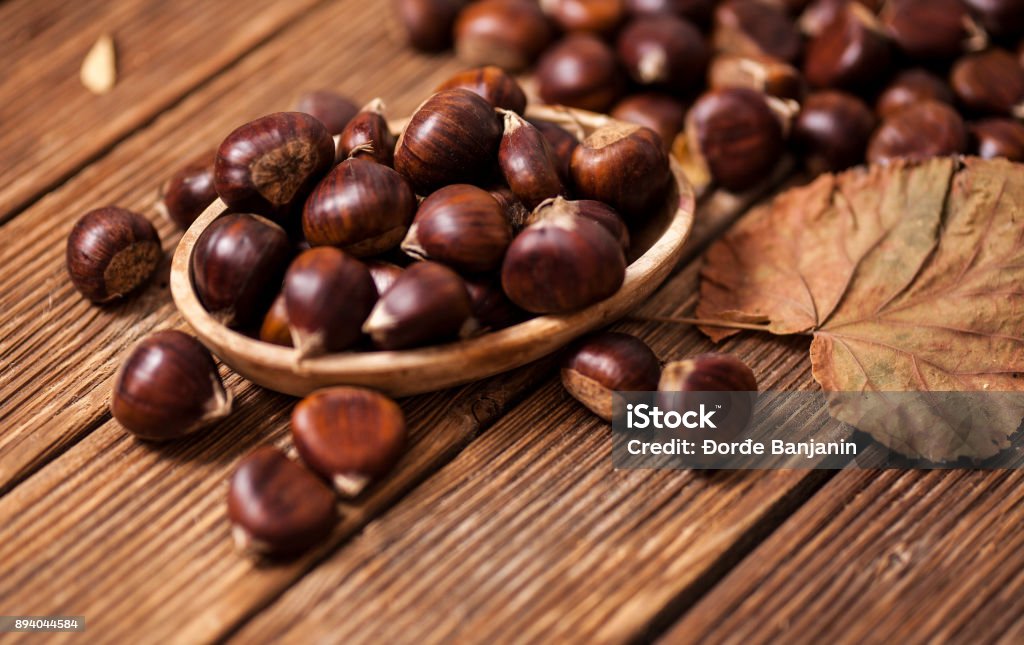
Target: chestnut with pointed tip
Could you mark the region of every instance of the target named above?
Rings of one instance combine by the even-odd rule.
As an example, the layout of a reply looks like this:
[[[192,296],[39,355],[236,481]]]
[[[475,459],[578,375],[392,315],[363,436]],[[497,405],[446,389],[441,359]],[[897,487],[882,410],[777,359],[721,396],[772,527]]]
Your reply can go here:
[[[527,223],[531,224],[552,216],[565,215],[580,217],[591,220],[603,226],[622,246],[624,253],[628,252],[630,245],[630,237],[628,228],[623,220],[614,209],[602,202],[594,200],[568,200],[561,197],[558,197],[544,201],[531,214]]]
[[[279,293],[265,315],[259,331],[259,339],[264,342],[287,347],[292,347],[292,342],[283,292]]]
[[[409,44],[420,51],[438,52],[451,47],[453,27],[460,11],[468,4],[470,0],[395,0],[397,18]]]
[[[616,293],[623,283],[626,264],[621,245],[601,224],[585,218],[566,215],[558,215],[544,218],[524,229],[513,241],[506,254],[501,273],[502,287],[511,301],[526,311],[543,314],[560,314],[578,310],[602,300]]]
[[[337,159],[342,160],[349,158],[358,158],[375,161],[386,166],[392,166],[396,137],[392,134],[385,116],[385,104],[380,98],[376,98],[361,109],[349,122],[340,134],[337,145]]]
[[[538,94],[545,103],[553,105],[558,104],[599,113],[605,112],[621,95],[624,85],[624,77],[615,53],[606,43],[593,35],[582,33],[574,33],[568,35],[548,49],[539,60],[535,72]]]
[[[265,446],[255,450],[240,460],[230,480],[228,496],[228,516],[232,526],[232,535],[238,549],[244,552],[266,556],[290,556],[307,549],[328,536],[337,518],[334,494],[318,477],[288,457],[277,447]]]
[[[907,106],[930,100],[952,105],[954,101],[953,92],[944,80],[929,71],[919,68],[912,68],[899,73],[889,84],[876,101],[875,110],[879,118],[887,118]]]
[[[101,304],[110,302],[134,292],[145,284],[158,268],[162,255],[160,239],[153,225],[142,215],[117,207],[105,207],[88,212],[77,221],[68,236],[65,255],[67,272],[72,283],[80,293],[94,303]]]
[[[840,171],[863,162],[868,139],[876,125],[875,118],[869,107],[859,98],[851,94],[835,91],[824,91],[809,94],[793,127],[793,138],[802,151],[805,165],[815,174]]]
[[[751,89],[761,93],[785,99],[801,99],[805,91],[803,78],[800,72],[792,65],[768,56],[749,55],[721,54],[713,58],[708,71],[708,84],[711,89],[720,89],[734,87],[741,87]]]
[[[960,115],[948,105],[933,101],[926,101],[905,108],[883,121],[872,136],[867,149],[867,160],[872,163],[883,163],[899,158],[922,160],[934,157],[965,153],[968,148],[968,139],[965,125]]]
[[[1016,162],[1024,162],[1024,125],[1015,120],[995,118],[976,122],[969,125],[969,129],[972,141],[972,149],[974,153],[983,158],[989,159],[1001,157]]]
[[[335,159],[335,144],[326,127],[315,117],[301,112],[281,112],[262,117],[237,128],[223,141],[218,149],[214,170],[214,185],[222,200],[232,209],[285,219],[300,209],[307,195],[332,166]]]
[[[472,317],[471,301],[463,280],[451,269],[435,262],[425,261],[411,264],[380,299],[363,326],[363,332],[370,335],[376,347],[387,350],[403,349],[465,337],[475,331],[476,324]]]
[[[822,31],[808,43],[803,69],[808,82],[815,88],[836,88],[852,90],[863,90],[879,85],[880,71],[887,68],[890,61],[890,46],[889,41],[876,17],[859,2],[850,2],[837,12],[835,17]]]
[[[493,107],[482,97],[466,89],[456,88],[435,93],[416,110],[398,139],[394,160],[394,168],[409,180],[418,194],[428,194],[443,186],[455,183],[474,183],[487,177],[494,168],[502,131],[501,123]]]
[[[191,259],[192,273],[197,294],[204,307],[220,322],[231,327],[244,327],[256,323],[267,309],[276,292],[292,255],[292,247],[284,230],[275,223],[256,215],[232,213],[219,218],[203,231],[196,242]]]
[[[618,37],[616,50],[619,57],[633,81],[642,86],[651,86],[678,94],[685,94],[702,83],[710,56],[704,37],[694,25],[684,19],[668,15],[635,18],[623,28]]]
[[[987,35],[969,14],[963,0],[891,0],[883,5],[881,20],[889,35],[906,54],[913,58],[929,61],[946,61],[966,52],[983,50],[987,44]]]
[[[498,163],[506,181],[515,196],[528,208],[532,209],[544,200],[565,193],[559,174],[557,161],[544,135],[523,118],[512,111],[504,111],[504,131],[498,151]]]
[[[969,109],[978,113],[999,116],[1012,116],[1024,119],[1024,70],[1013,55],[1003,49],[992,49],[985,52],[964,57],[953,66],[950,76],[950,83],[960,102]]]
[[[302,215],[302,227],[306,240],[313,246],[327,245],[336,246],[358,257],[377,255],[396,247],[406,234],[417,207],[417,200],[407,180],[396,171],[380,163],[360,158],[351,158],[341,162],[317,186],[307,199]]]
[[[599,417],[610,422],[613,417],[613,393],[619,391],[653,391],[657,389],[661,373],[661,366],[657,357],[647,344],[632,335],[616,332],[600,332],[584,337],[572,346],[563,360],[561,370],[561,381],[566,390],[578,401]]]
[[[436,191],[422,202],[407,236],[401,246],[403,251],[415,258],[435,260],[462,272],[475,273],[493,270],[500,266],[502,258],[512,239],[512,229],[499,203],[485,190],[467,184],[455,184]]]
[[[301,253],[291,264],[285,276],[283,290],[285,310],[293,344],[300,358],[311,357],[347,349],[361,338],[361,327],[377,300],[377,290],[368,269],[358,260],[333,247],[317,247]]]
[[[406,421],[401,409],[393,400],[372,390],[355,387],[331,387],[316,391],[300,401],[294,408],[291,419],[291,431],[294,444],[303,462],[311,469],[330,481],[339,493],[348,497],[358,496],[371,481],[385,475],[401,456],[406,440]]]
[[[378,295],[383,295],[394,283],[404,270],[402,267],[392,263],[379,260],[369,260],[365,264],[374,282]]]
[[[296,111],[308,114],[320,121],[331,135],[339,135],[359,110],[358,106],[350,100],[330,90],[317,90],[305,92],[301,95],[296,104]]]
[[[183,230],[187,229],[202,212],[218,198],[213,180],[215,151],[208,151],[182,167],[160,187],[160,208],[170,221]]]
[[[783,9],[760,0],[728,0],[717,5],[714,14],[713,42],[715,50],[744,55],[767,55],[792,64],[800,56],[802,45],[800,34],[794,22]]]
[[[657,133],[663,142],[663,147],[667,152],[675,138],[684,126],[686,107],[681,101],[670,95],[653,92],[631,94],[618,103],[610,113],[613,118],[649,128]]]
[[[489,102],[493,107],[510,110],[520,114],[524,114],[527,103],[527,97],[519,83],[510,75],[499,67],[493,66],[484,66],[463,71],[453,76],[436,88],[435,92],[449,89],[462,88],[477,94]]]
[[[569,170],[572,154],[579,143],[579,138],[560,125],[546,121],[535,119],[528,120],[547,140],[555,158],[559,174],[564,186],[571,180]]]
[[[110,405],[111,413],[119,423],[137,437],[152,441],[167,441],[187,436],[229,415],[232,405],[232,396],[224,387],[210,352],[194,338],[178,330],[165,330],[150,334],[135,346],[120,367],[115,377]]]
[[[472,3],[461,12],[456,20],[454,30],[456,55],[462,60],[474,65],[494,65],[513,72],[524,69],[529,66],[550,42],[552,35],[551,26],[535,0],[481,0]]]

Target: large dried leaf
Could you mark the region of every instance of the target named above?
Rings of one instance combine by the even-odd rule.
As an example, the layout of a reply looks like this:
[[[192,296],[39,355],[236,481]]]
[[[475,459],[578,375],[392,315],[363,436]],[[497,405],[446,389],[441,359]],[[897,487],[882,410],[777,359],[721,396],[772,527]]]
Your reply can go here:
[[[708,250],[702,277],[698,318],[762,324],[775,334],[812,333],[811,359],[815,379],[827,392],[1024,392],[1024,166],[1001,161],[939,159],[917,165],[897,164],[820,177],[810,185],[781,195],[774,203],[751,214]],[[961,406],[943,412],[942,397],[920,398],[921,410],[868,415],[851,404],[852,396],[833,397],[832,414],[869,432],[885,445],[907,455],[936,461],[990,457],[1006,446],[1024,411],[1014,397],[965,431]],[[721,328],[704,329],[716,341],[735,332]]]

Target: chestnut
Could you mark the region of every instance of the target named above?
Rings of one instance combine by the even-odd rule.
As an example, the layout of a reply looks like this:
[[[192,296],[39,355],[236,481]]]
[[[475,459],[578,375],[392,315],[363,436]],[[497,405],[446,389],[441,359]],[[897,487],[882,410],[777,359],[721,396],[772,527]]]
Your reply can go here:
[[[202,212],[218,198],[213,179],[215,151],[208,151],[187,164],[176,172],[161,186],[159,208],[177,227],[183,230],[187,229]]]
[[[463,280],[452,270],[436,262],[425,261],[411,264],[380,299],[363,327],[364,333],[369,334],[377,347],[386,350],[404,349],[467,336],[475,331],[476,323],[472,318],[471,301]]]
[[[376,286],[368,269],[356,259],[333,247],[317,247],[303,252],[291,263],[285,276],[283,288],[286,315],[293,344],[300,358],[312,357],[349,348],[361,338],[361,327],[377,300]]]
[[[417,201],[412,189],[404,177],[385,165],[359,158],[350,158],[340,163],[316,187],[307,199],[302,215],[302,228],[306,239],[312,246],[329,245],[336,246],[358,257],[375,255],[396,247],[405,235],[417,207]]]
[[[960,115],[948,105],[934,101],[926,101],[907,107],[884,120],[873,135],[868,145],[867,158],[870,163],[883,163],[898,158],[917,160],[967,152],[968,142],[966,127]]]
[[[767,55],[789,63],[796,61],[800,55],[802,44],[800,34],[794,22],[783,9],[760,0],[729,0],[720,4],[715,8],[713,39],[715,49],[722,52],[746,55]]]
[[[233,327],[244,327],[257,322],[270,303],[292,256],[292,248],[285,231],[273,222],[256,215],[233,213],[217,219],[198,237],[192,255],[192,273],[198,297],[206,309],[223,324]]]
[[[337,518],[333,492],[315,475],[286,456],[279,448],[264,445],[240,460],[230,480],[228,496],[228,514],[232,527],[232,535],[238,550],[264,556],[290,556],[309,548],[329,535]]]
[[[352,118],[340,134],[337,146],[337,159],[356,158],[366,159],[388,166],[393,165],[393,156],[396,139],[391,132],[385,116],[385,105],[379,97],[366,105]]]
[[[558,170],[558,163],[544,135],[519,115],[510,111],[504,111],[504,131],[498,153],[499,166],[509,187],[517,198],[528,208],[533,208],[546,199],[562,194],[564,190]]]
[[[881,13],[881,21],[891,37],[903,51],[913,58],[924,60],[946,61],[966,52],[983,50],[987,44],[987,36],[969,14],[963,0],[891,0],[885,3]]]
[[[614,123],[593,131],[574,151],[570,169],[577,197],[604,202],[613,208],[629,222],[641,220],[662,208],[672,180],[668,157],[658,134],[646,127],[623,123]]]
[[[530,123],[541,132],[547,140],[556,160],[559,175],[564,185],[567,185],[570,180],[569,168],[573,151],[579,144],[579,138],[560,125],[543,120],[531,119]]]
[[[610,115],[615,119],[647,127],[657,133],[662,141],[663,147],[667,152],[678,133],[683,129],[686,109],[681,101],[670,95],[652,92],[647,92],[630,95],[618,102],[612,110]]]
[[[499,203],[486,190],[465,184],[455,184],[443,188],[430,195],[422,202],[407,236],[402,243],[402,250],[413,257],[438,261],[450,266],[461,272],[475,273],[489,271],[498,268],[512,238],[512,229]]]
[[[500,68],[495,66],[484,66],[463,71],[453,76],[436,88],[435,92],[443,90],[459,88],[465,89],[477,94],[489,102],[493,107],[510,110],[520,114],[524,114],[527,103],[527,97],[519,83],[510,75]]]
[[[685,18],[702,27],[708,24],[717,0],[624,0],[627,13],[634,15],[653,15],[670,14]]]
[[[394,168],[408,179],[418,194],[427,194],[442,186],[454,183],[473,183],[488,176],[493,170],[502,132],[501,124],[492,106],[485,99],[466,89],[456,88],[435,93],[416,110],[398,139],[394,160]]]
[[[630,238],[628,227],[616,211],[605,203],[594,200],[568,200],[561,197],[558,197],[544,201],[531,214],[528,223],[534,223],[548,217],[559,215],[566,215],[585,218],[593,221],[603,226],[622,246],[624,253],[628,252],[630,245]]]
[[[874,115],[868,106],[856,96],[838,91],[824,91],[810,94],[805,101],[793,129],[793,138],[802,151],[805,164],[812,173],[817,174],[828,171],[837,172],[863,162],[868,140],[876,124]]]
[[[783,151],[783,126],[762,95],[747,88],[728,88],[708,92],[701,96],[692,107],[687,117],[686,136],[688,149],[708,170],[714,180],[726,190],[739,191],[748,189],[768,175],[781,158]]]
[[[1024,119],[1024,70],[1013,55],[1003,49],[992,49],[985,52],[968,56],[957,61],[950,74],[950,83],[959,101],[967,108],[978,113],[999,116],[1013,116]]]
[[[656,391],[661,373],[661,366],[657,357],[646,343],[632,335],[616,332],[599,332],[585,337],[577,342],[568,350],[561,367],[561,381],[568,393],[599,417],[610,422],[613,417],[613,392],[636,391],[645,392]]]
[[[501,273],[502,287],[512,303],[529,312],[543,314],[560,314],[579,310],[615,294],[623,283],[626,264],[621,245],[601,224],[584,218],[565,215],[558,215],[544,218],[524,229],[513,241],[506,254]]]
[[[953,94],[947,83],[941,78],[926,70],[919,68],[905,70],[898,74],[878,97],[875,107],[876,114],[883,119],[891,116],[906,106],[929,100],[937,101],[948,104],[952,104],[954,100]]]
[[[582,33],[574,33],[567,36],[547,50],[538,62],[535,73],[538,94],[545,103],[562,105],[597,112],[605,112],[621,94],[624,86],[624,78],[615,54],[609,46],[593,35]]]
[[[808,44],[803,69],[808,82],[815,88],[837,88],[855,90],[870,88],[878,84],[879,71],[887,68],[890,61],[890,44],[875,16],[859,2],[850,2],[836,14],[835,18],[816,36]]]
[[[316,90],[303,93],[299,98],[296,104],[296,111],[308,114],[320,121],[331,135],[339,135],[359,110],[358,106],[350,100],[332,91],[326,90]]]
[[[332,166],[335,158],[335,144],[325,126],[315,117],[299,112],[274,113],[255,120],[236,129],[223,141],[218,149],[214,170],[214,182],[217,192],[226,204],[237,211],[250,212],[273,217],[287,217],[300,207],[310,191]]]
[[[658,405],[664,409],[691,410],[702,404],[706,407],[716,409],[715,428],[709,437],[720,441],[733,440],[746,430],[752,417],[758,387],[754,373],[743,361],[733,355],[717,353],[706,353],[681,361],[670,362],[664,366],[658,386]]]
[[[379,260],[371,260],[364,263],[369,271],[375,285],[378,295],[383,295],[394,283],[404,270],[402,267],[392,263]]]
[[[465,278],[465,285],[470,298],[472,315],[478,327],[478,331],[493,331],[508,327],[526,319],[528,314],[514,305],[507,297],[502,289],[499,278],[489,275],[482,275]]]
[[[292,348],[292,341],[285,302],[284,293],[279,293],[264,317],[259,332],[259,339],[264,342]]]
[[[141,439],[153,441],[166,441],[184,437],[228,415],[232,406],[232,396],[223,386],[217,367],[209,351],[193,337],[176,330],[165,330],[150,334],[135,345],[115,376],[110,407],[112,415],[122,426]]]
[[[506,219],[512,227],[513,231],[517,231],[524,226],[530,214],[529,210],[513,193],[507,186],[497,186],[488,191],[491,196],[497,201],[504,214]]]
[[[162,258],[160,239],[153,225],[142,215],[117,207],[105,207],[88,212],[77,221],[68,236],[66,250],[66,267],[71,282],[82,295],[97,304],[107,303],[127,295],[144,285],[155,272]]]
[[[582,31],[598,34],[611,34],[621,22],[625,14],[624,0],[541,0],[540,5],[547,16],[562,30],[568,32]]]
[[[969,129],[972,141],[972,149],[978,156],[988,159],[1000,157],[1016,162],[1024,162],[1024,125],[1015,120],[994,118],[980,121],[970,124]]]
[[[456,20],[454,30],[456,55],[462,60],[474,65],[495,65],[513,72],[522,70],[529,66],[550,42],[552,35],[550,24],[536,2],[531,0],[482,0],[472,3],[461,12]]]
[[[684,19],[669,15],[636,18],[624,27],[617,40],[617,54],[634,82],[644,86],[652,86],[677,93],[684,94],[700,85],[703,81],[710,54],[702,34],[694,25]]]
[[[451,47],[453,27],[460,11],[468,4],[470,0],[395,0],[396,15],[410,45],[419,50],[429,52],[439,52]]]
[[[1018,0],[965,0],[968,7],[978,19],[985,30],[992,35],[1007,39],[1018,38],[1024,34],[1024,4]]]
[[[732,87],[745,87],[768,95],[786,99],[800,100],[804,93],[804,80],[799,71],[791,65],[768,56],[743,56],[732,54],[723,54],[715,57],[710,64],[708,72],[708,84],[711,89],[720,89]]]
[[[331,481],[340,494],[350,497],[358,496],[372,479],[385,475],[400,457],[406,441],[406,421],[401,409],[393,400],[377,392],[363,388],[342,386],[317,390],[295,405],[291,418],[291,433],[296,450],[304,463],[312,470]]]

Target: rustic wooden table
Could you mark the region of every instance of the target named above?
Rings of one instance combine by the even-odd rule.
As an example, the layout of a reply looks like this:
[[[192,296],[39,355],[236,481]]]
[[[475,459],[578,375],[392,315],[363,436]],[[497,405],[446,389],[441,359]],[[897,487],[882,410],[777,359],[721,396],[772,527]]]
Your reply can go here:
[[[846,641],[851,642],[1024,640],[1024,475],[1018,472],[760,472],[614,471],[610,462],[610,430],[563,393],[550,361],[464,388],[402,401],[412,426],[412,447],[392,476],[343,511],[345,517],[326,545],[294,562],[267,567],[234,552],[225,515],[225,480],[239,457],[261,443],[286,444],[290,400],[227,375],[240,404],[228,421],[198,440],[157,448],[134,441],[109,417],[109,379],[128,347],[153,329],[182,326],[163,279],[157,279],[140,297],[113,308],[92,308],[73,289],[64,275],[64,240],[74,220],[93,207],[115,203],[150,215],[171,252],[178,235],[156,215],[157,186],[183,160],[215,144],[239,122],[289,106],[301,90],[329,86],[362,101],[383,95],[393,115],[408,114],[436,83],[461,67],[452,58],[419,56],[400,47],[383,0],[105,1],[6,0],[0,4],[0,177],[0,614],[70,614],[86,616],[87,633],[62,637],[83,642],[323,641],[344,642],[534,641],[615,642],[664,638],[668,642]],[[806,341],[745,334],[724,345],[751,363],[765,388],[812,388]],[[694,302],[695,258],[724,222],[704,220],[684,264],[643,311],[661,315],[690,313]],[[78,85],[78,67],[89,46],[106,31],[118,42],[120,81],[110,94],[95,97]],[[711,348],[705,337],[687,327],[632,322],[619,327],[645,338],[666,361]]]

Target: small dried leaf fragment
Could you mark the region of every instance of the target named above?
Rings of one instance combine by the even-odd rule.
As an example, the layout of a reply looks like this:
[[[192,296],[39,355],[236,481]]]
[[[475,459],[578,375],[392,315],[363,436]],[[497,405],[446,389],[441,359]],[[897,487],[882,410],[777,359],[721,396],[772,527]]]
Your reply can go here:
[[[114,41],[109,34],[103,34],[92,47],[83,60],[80,70],[80,81],[87,89],[96,94],[104,94],[110,91],[115,85],[117,78],[116,53]]]
[[[812,333],[811,359],[814,377],[826,392],[1024,392],[1024,185],[1024,166],[993,160],[945,158],[919,164],[901,163],[822,176],[810,185],[781,195],[774,203],[751,214],[708,250],[702,276],[698,318],[763,324],[774,334]],[[926,405],[924,396],[919,407],[897,414],[868,414],[854,408],[853,397],[838,395],[830,398],[833,416],[857,425],[888,447],[912,457],[938,461],[988,458],[1005,447],[1024,414],[1024,396],[1001,398],[1001,407],[966,433],[960,413],[951,406]],[[705,330],[716,341],[736,332],[711,327]]]

